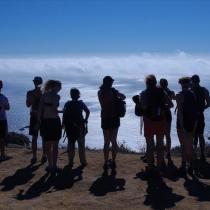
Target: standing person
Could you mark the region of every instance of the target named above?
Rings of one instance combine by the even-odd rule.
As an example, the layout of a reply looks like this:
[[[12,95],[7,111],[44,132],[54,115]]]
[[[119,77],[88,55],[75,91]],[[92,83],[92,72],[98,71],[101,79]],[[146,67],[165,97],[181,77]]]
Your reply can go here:
[[[181,172],[186,173],[186,168],[189,173],[193,173],[193,136],[197,121],[198,113],[196,102],[196,99],[194,94],[190,89],[190,85],[191,79],[188,77],[184,77],[179,79],[179,83],[181,86],[182,90],[177,94],[176,93],[177,111],[177,132],[179,140],[181,145],[182,155],[182,159]]]
[[[167,96],[168,96],[169,102],[170,103],[165,104],[165,110],[166,128],[166,133],[164,135],[166,139],[166,152],[167,154],[166,156],[170,162],[171,160],[171,128],[172,118],[172,114],[170,109],[174,106],[172,101],[175,97],[175,93],[168,88],[168,82],[165,78],[161,78],[159,84],[160,82],[160,86],[164,91]]]
[[[118,150],[117,137],[118,130],[120,125],[120,118],[118,115],[116,105],[116,99],[117,97],[123,100],[126,98],[124,94],[121,93],[114,88],[112,87],[114,80],[113,78],[109,76],[105,76],[103,79],[103,83],[100,88],[98,92],[98,97],[101,107],[101,127],[103,131],[104,139],[104,167],[103,165],[104,170],[108,170],[109,166],[113,169],[117,168],[116,167],[116,162],[115,162]],[[110,161],[110,165],[108,164],[109,156],[110,142],[112,145],[112,160]]]
[[[58,106],[59,108],[60,95],[59,97],[58,93],[61,89],[61,82],[56,80],[51,80],[47,81],[44,88],[44,92],[41,98],[39,107],[38,118],[42,137],[45,142],[46,146],[46,152],[49,166],[45,169],[50,172],[55,172],[59,169],[57,167],[58,147],[58,143],[61,137],[62,133],[61,121],[59,115]]]
[[[80,162],[84,168],[87,164],[85,152],[85,136],[87,133],[87,125],[90,112],[86,105],[82,100],[78,100],[80,97],[80,92],[77,88],[72,88],[70,91],[70,95],[72,99],[72,100],[65,103],[63,113],[63,125],[65,129],[68,140],[68,147],[69,165],[72,169],[75,153],[75,145],[76,141],[78,142],[78,146]],[[85,119],[83,116],[83,111],[85,114]]]
[[[148,166],[147,169],[148,172],[153,171],[154,167],[154,156],[155,146],[154,139],[156,135],[157,159],[157,165],[158,169],[162,169],[165,164],[164,159],[164,150],[163,141],[166,128],[165,115],[165,104],[167,104],[167,97],[165,93],[162,88],[158,87],[157,86],[157,81],[155,76],[153,75],[148,75],[145,80],[146,85],[146,89],[140,94],[140,101],[143,111],[144,131],[144,135],[146,139],[147,148],[146,150],[146,154]]]
[[[26,101],[26,106],[29,107],[30,107],[30,118],[29,135],[33,136],[32,137],[32,151],[33,155],[31,161],[32,164],[36,163],[37,159],[37,142],[39,130],[36,126],[38,122],[38,113],[39,105],[42,94],[41,88],[43,81],[41,77],[36,76],[33,80],[34,86],[35,87],[34,89],[27,92]],[[41,160],[42,163],[44,163],[47,161],[45,149],[45,144],[43,140],[42,142],[43,152]]]
[[[10,109],[9,101],[8,100],[6,96],[2,94],[3,83],[0,79],[0,153],[1,153],[0,157],[0,161],[5,161],[7,159],[5,153],[5,140],[8,130],[7,124],[7,120],[6,111]]]
[[[198,110],[198,120],[195,131],[194,136],[194,146],[196,150],[197,148],[198,142],[199,140],[200,148],[200,152],[201,150],[200,156],[200,160],[205,162],[206,161],[205,154],[205,144],[204,133],[205,123],[204,112],[210,105],[209,91],[204,87],[200,86],[200,79],[198,75],[193,75],[191,78],[192,86],[192,90],[196,97],[197,104]]]

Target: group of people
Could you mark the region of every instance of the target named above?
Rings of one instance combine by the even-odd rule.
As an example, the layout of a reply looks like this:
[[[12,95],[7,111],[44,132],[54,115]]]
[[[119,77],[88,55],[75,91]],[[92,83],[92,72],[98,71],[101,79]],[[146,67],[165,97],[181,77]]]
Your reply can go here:
[[[205,162],[205,148],[204,129],[205,125],[204,114],[204,110],[210,106],[210,99],[208,90],[200,85],[200,79],[198,75],[194,75],[191,77],[185,77],[178,79],[181,86],[181,91],[176,94],[168,88],[168,81],[163,78],[158,83],[154,75],[148,75],[145,79],[145,90],[138,95],[133,97],[135,104],[135,114],[143,119],[144,129],[144,134],[146,141],[146,160],[148,164],[147,171],[153,171],[154,169],[162,170],[165,166],[165,154],[169,161],[171,161],[171,128],[172,116],[171,109],[174,105],[173,99],[176,103],[177,122],[176,124],[178,137],[180,142],[182,153],[182,161],[181,170],[192,172],[194,168],[195,150],[200,142],[201,155],[200,159]],[[85,152],[85,137],[88,131],[87,127],[90,112],[86,104],[80,98],[80,91],[74,87],[70,91],[71,100],[66,102],[63,109],[59,110],[59,103],[60,99],[59,92],[62,87],[61,82],[56,80],[48,80],[43,87],[43,82],[42,78],[37,76],[33,79],[34,89],[27,92],[26,99],[26,106],[30,108],[30,120],[29,133],[32,137],[32,155],[31,164],[37,163],[37,142],[39,131],[42,138],[42,153],[41,163],[49,162],[46,171],[55,173],[58,169],[57,165],[58,153],[58,143],[62,136],[62,129],[64,129],[68,142],[68,151],[69,167],[72,168],[74,163],[75,149],[75,143],[78,142],[78,149],[81,164],[84,168],[87,164]],[[120,126],[120,118],[125,115],[125,101],[126,96],[118,91],[113,86],[114,79],[110,76],[105,76],[101,85],[98,91],[98,97],[101,108],[101,127],[103,131],[104,139],[104,161],[103,170],[116,169],[116,158],[118,150],[117,138],[118,130]],[[0,141],[1,162],[5,159],[5,138],[7,134],[7,121],[5,111],[10,109],[7,97],[0,92]],[[155,163],[154,153],[157,152],[157,167]],[[3,82],[0,80],[0,91],[3,89]],[[64,114],[61,121],[59,114]],[[109,158],[110,148],[111,144],[111,158]],[[164,137],[167,140],[164,147]]]

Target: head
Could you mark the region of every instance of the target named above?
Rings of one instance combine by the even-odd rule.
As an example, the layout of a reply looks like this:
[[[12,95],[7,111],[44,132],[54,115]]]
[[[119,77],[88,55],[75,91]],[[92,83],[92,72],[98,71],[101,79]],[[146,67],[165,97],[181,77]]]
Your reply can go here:
[[[191,78],[189,77],[183,77],[179,79],[178,83],[181,85],[182,89],[188,89],[190,87],[191,83]]]
[[[80,91],[76,88],[72,88],[70,91],[70,95],[73,101],[74,100],[78,100],[80,97]]]
[[[4,81],[0,80],[0,92],[3,87],[3,82]]]
[[[198,75],[194,75],[191,77],[192,87],[195,87],[199,85],[200,83],[200,79]]]
[[[103,79],[103,83],[101,87],[106,88],[111,88],[114,81],[114,79],[110,76],[105,76]]]
[[[44,93],[52,91],[56,93],[58,93],[61,89],[61,82],[57,80],[48,80],[45,84],[44,89]]]
[[[152,75],[148,75],[145,79],[146,86],[147,88],[151,88],[156,87],[157,83],[156,77],[155,76],[151,74]]]
[[[36,76],[35,78],[34,76],[33,83],[34,81],[34,86],[37,87],[41,87],[41,86],[43,82],[42,78],[38,76]]]
[[[164,89],[168,87],[168,82],[165,78],[161,78],[159,83],[162,88]]]

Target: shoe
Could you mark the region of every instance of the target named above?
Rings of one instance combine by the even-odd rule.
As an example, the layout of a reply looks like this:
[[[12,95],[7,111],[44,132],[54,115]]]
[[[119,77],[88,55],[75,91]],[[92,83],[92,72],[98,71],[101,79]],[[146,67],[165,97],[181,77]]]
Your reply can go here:
[[[82,163],[81,164],[82,167],[85,167],[89,164],[86,162]]]
[[[51,173],[52,169],[52,167],[51,166],[47,166],[45,169],[45,170],[47,173]]]
[[[36,157],[32,157],[31,162],[31,164],[35,164],[37,162],[37,158]]]
[[[3,155],[0,156],[0,161],[6,161],[7,160],[7,156]]]
[[[47,162],[47,157],[46,156],[42,156],[41,160],[41,164],[45,164],[43,163]]]

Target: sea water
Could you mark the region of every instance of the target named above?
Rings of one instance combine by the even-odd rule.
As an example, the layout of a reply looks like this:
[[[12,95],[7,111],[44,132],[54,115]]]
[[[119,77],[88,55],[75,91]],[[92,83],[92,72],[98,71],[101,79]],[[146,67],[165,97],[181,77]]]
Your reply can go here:
[[[91,148],[103,148],[103,137],[100,125],[100,105],[97,96],[97,92],[102,82],[103,76],[110,75],[115,79],[114,87],[126,95],[126,103],[127,109],[126,116],[121,119],[121,124],[118,135],[118,142],[124,144],[131,149],[137,151],[145,147],[145,140],[144,136],[140,134],[140,118],[134,115],[134,104],[132,100],[132,96],[139,93],[145,88],[144,79],[147,74],[155,73],[158,80],[163,77],[169,80],[169,88],[177,93],[180,89],[178,82],[178,78],[182,76],[190,76],[194,73],[198,73],[202,80],[201,84],[210,90],[210,67],[209,60],[205,57],[182,56],[178,55],[169,57],[163,56],[156,57],[154,56],[143,55],[139,56],[130,56],[129,58],[125,56],[117,57],[89,57],[77,58],[78,57],[55,58],[0,58],[0,79],[4,80],[4,92],[9,98],[11,109],[8,114],[9,131],[15,131],[28,135],[28,129],[20,129],[29,125],[29,110],[25,105],[27,91],[33,88],[32,80],[34,76],[42,76],[45,81],[48,79],[59,79],[62,83],[62,89],[60,93],[61,98],[59,110],[63,108],[64,104],[69,99],[69,90],[73,87],[79,88],[81,94],[81,98],[87,105],[91,112],[88,124],[88,133],[86,137],[86,145]],[[172,112],[173,117],[171,134],[173,147],[179,145],[176,130],[176,117],[173,107]],[[205,136],[206,138],[210,130],[210,109],[205,111],[206,123]],[[60,146],[64,146],[68,143],[62,138],[60,141]],[[201,60],[205,63],[201,65]],[[41,141],[39,137],[39,146]],[[197,65],[195,70],[194,65]],[[183,64],[183,71],[181,67]]]

